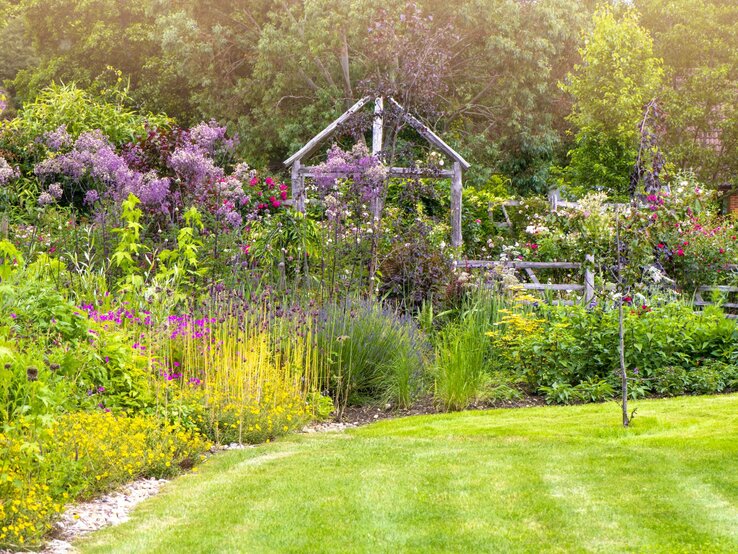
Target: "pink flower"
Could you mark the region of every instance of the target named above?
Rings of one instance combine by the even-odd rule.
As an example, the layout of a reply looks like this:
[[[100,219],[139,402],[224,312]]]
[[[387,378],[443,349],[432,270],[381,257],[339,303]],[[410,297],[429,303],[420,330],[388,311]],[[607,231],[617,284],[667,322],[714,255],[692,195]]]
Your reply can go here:
[[[679,248],[676,253],[677,253],[677,256],[684,256],[684,250],[681,248]]]
[[[255,176],[251,179],[250,184],[251,186],[255,186],[259,184],[259,178]]]

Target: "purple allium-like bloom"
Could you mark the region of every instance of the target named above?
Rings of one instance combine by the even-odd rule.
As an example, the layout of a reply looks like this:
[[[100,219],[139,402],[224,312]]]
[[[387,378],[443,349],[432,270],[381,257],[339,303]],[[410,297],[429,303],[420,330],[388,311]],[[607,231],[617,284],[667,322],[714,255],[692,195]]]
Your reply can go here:
[[[44,192],[39,195],[38,202],[39,206],[45,206],[51,204],[55,202],[54,198],[48,192]]]
[[[71,136],[67,130],[66,124],[63,124],[54,131],[44,133],[44,143],[47,147],[49,149],[56,152],[71,146],[73,141]]]
[[[15,169],[2,157],[0,157],[0,186],[4,185],[13,180],[19,177],[19,173],[17,169]]]
[[[60,183],[52,183],[48,189],[48,193],[56,200],[62,199],[63,194],[63,189]]]
[[[91,205],[99,200],[100,196],[97,190],[91,189],[86,192],[85,196],[83,201],[85,205]]]

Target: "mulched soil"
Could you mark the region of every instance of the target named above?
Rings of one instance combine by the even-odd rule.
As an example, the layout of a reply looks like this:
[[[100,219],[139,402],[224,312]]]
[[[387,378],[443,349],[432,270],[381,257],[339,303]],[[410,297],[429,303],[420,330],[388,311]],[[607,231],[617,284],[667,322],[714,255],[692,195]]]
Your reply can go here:
[[[388,404],[384,406],[349,406],[344,410],[343,417],[335,419],[336,421],[353,425],[362,425],[385,419],[391,419],[412,416],[444,413],[443,409],[434,402],[431,396],[419,399],[410,408],[398,408]],[[541,406],[545,406],[545,400],[541,397],[529,396],[520,400],[497,402],[493,404],[482,402],[470,405],[466,410],[484,410],[510,408],[521,408]]]

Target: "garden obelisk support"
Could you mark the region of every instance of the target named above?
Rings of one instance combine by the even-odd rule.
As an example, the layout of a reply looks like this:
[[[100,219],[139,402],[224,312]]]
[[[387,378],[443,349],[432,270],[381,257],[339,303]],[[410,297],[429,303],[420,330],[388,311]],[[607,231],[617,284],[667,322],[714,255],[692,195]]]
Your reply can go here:
[[[293,162],[291,174],[292,196],[294,203],[294,208],[301,213],[305,213],[305,201],[304,178],[300,173],[300,170],[302,165],[300,159]]]
[[[625,326],[623,305],[625,292],[625,284],[623,274],[623,265],[621,235],[621,216],[619,208],[616,214],[616,245],[618,286],[619,296],[618,301],[619,353],[619,359],[621,383],[621,398],[622,418],[623,426],[628,427],[630,423],[630,418],[628,414],[628,377],[625,356]]]
[[[462,168],[460,162],[454,162],[453,167],[453,175],[451,185],[451,243],[454,248],[459,248],[462,244]]]

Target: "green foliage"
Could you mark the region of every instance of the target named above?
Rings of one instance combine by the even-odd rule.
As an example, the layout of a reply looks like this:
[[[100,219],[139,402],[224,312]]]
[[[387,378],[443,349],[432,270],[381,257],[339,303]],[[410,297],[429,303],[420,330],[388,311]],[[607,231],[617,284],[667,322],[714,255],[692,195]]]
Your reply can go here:
[[[0,240],[0,282],[7,280],[16,269],[23,266],[24,260],[22,255],[18,249],[7,239]]]
[[[191,207],[184,215],[185,226],[180,228],[177,235],[177,250],[171,250],[165,249],[158,254],[159,267],[156,276],[158,283],[168,283],[175,292],[180,295],[194,294],[196,290],[197,280],[205,274],[207,268],[201,266],[198,256],[204,243],[197,233],[202,231],[204,226],[199,212],[195,207]],[[178,299],[183,299],[187,296],[182,296]]]
[[[171,121],[167,116],[154,114],[140,115],[130,107],[131,101],[128,95],[128,89],[120,82],[113,88],[96,95],[73,84],[52,84],[40,92],[33,101],[25,104],[14,119],[5,124],[5,131],[18,136],[11,139],[23,144],[30,142],[44,133],[54,131],[64,124],[72,137],[76,138],[83,132],[99,129],[115,144],[120,146],[144,135],[149,127],[165,127],[171,125]]]
[[[620,19],[609,9],[601,9],[594,17],[594,27],[581,50],[582,62],[575,66],[564,89],[574,97],[574,107],[569,119],[577,129],[576,144],[570,153],[571,160],[566,172],[568,182],[577,190],[605,190],[612,195],[627,196],[630,172],[635,162],[639,138],[638,127],[645,105],[659,94],[663,76],[662,62],[653,54],[653,42],[647,30],[640,26],[635,11],[627,11]]]
[[[141,209],[137,207],[140,201],[136,196],[130,193],[128,197],[121,205],[122,210],[121,219],[125,227],[116,228],[112,231],[120,236],[120,240],[112,256],[112,260],[122,273],[120,284],[121,289],[135,290],[140,289],[144,282],[142,277],[138,257],[147,248],[141,242],[141,231],[143,227],[141,221],[143,213]],[[188,246],[187,251],[191,252]]]
[[[738,6],[733,2],[721,0],[685,0],[678,2],[663,0],[638,0],[634,2],[642,14],[641,22],[653,34],[655,53],[663,59],[669,85],[664,95],[663,109],[669,116],[662,141],[668,158],[677,168],[696,171],[700,179],[711,184],[734,180],[738,166],[738,53],[735,47],[736,35],[738,31]]]
[[[499,356],[495,361],[497,365],[523,375],[532,389],[543,392],[549,402],[601,401],[611,396],[617,383],[618,353],[618,333],[617,310],[578,307],[540,306],[539,314],[516,311],[503,319],[501,329],[493,334],[493,343]],[[626,309],[625,325],[626,365],[632,373],[637,397],[649,392],[666,396],[691,392],[706,394],[723,391],[732,374],[738,326],[715,307],[696,314],[689,304],[671,303],[653,308],[632,306]]]
[[[288,276],[297,278],[301,276],[305,277],[308,259],[315,259],[321,246],[319,227],[314,220],[297,211],[286,210],[268,218],[256,231],[254,239],[250,252],[255,258],[260,260],[263,267],[268,268],[284,282]]]

